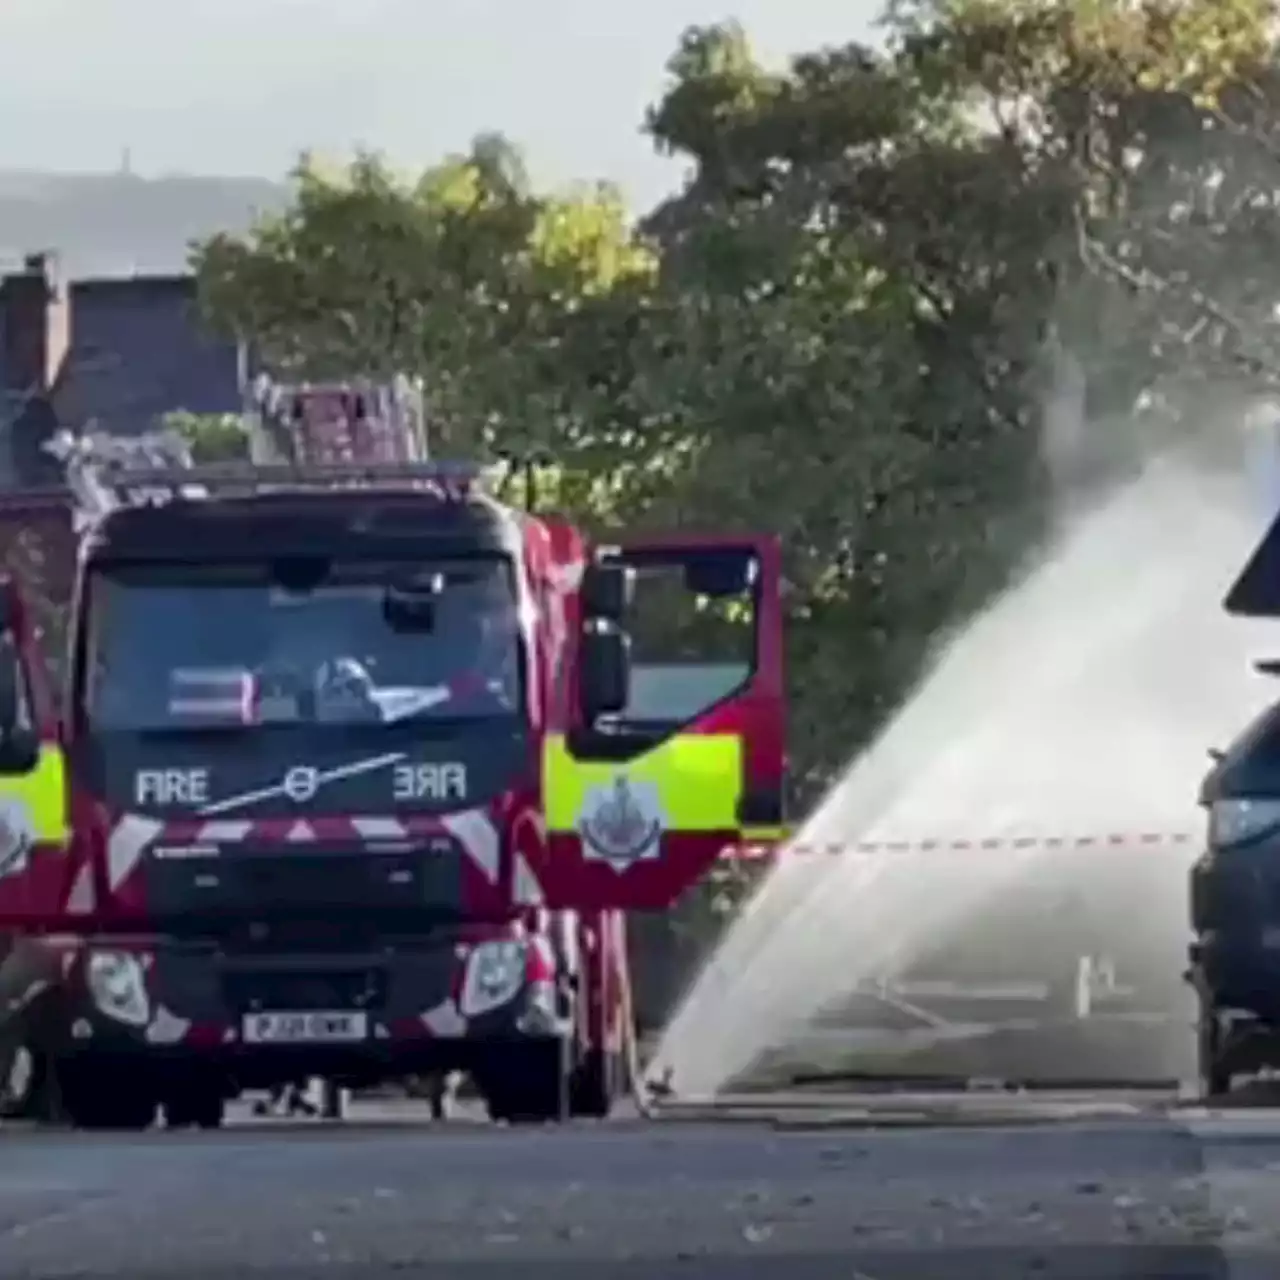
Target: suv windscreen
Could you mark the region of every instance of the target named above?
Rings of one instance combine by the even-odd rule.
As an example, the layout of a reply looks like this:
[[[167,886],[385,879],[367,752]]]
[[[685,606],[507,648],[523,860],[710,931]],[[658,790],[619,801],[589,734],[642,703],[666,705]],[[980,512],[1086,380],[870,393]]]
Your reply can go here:
[[[517,600],[512,566],[505,558],[489,557],[432,562],[338,561],[315,558],[260,564],[142,564],[101,568],[91,575],[83,708],[90,728],[137,731],[285,724],[354,725],[418,718],[474,719],[515,716],[521,704],[522,684]]]

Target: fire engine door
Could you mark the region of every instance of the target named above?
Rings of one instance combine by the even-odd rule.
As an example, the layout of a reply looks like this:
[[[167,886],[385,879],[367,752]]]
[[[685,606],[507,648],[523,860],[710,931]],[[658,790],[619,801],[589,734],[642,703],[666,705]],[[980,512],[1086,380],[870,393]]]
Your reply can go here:
[[[53,724],[41,723],[49,702],[44,666],[24,622],[21,602],[12,583],[0,587],[0,916],[21,919],[35,906],[30,900],[36,860],[43,854],[61,855],[69,837],[65,783],[62,755]]]
[[[546,768],[548,832],[556,852],[543,886],[576,905],[657,909],[672,903],[726,851],[743,842],[777,838],[782,822],[784,712],[779,547],[768,537],[650,537],[600,549],[598,562],[627,568],[631,588],[619,622],[632,641],[627,705],[549,746]]]

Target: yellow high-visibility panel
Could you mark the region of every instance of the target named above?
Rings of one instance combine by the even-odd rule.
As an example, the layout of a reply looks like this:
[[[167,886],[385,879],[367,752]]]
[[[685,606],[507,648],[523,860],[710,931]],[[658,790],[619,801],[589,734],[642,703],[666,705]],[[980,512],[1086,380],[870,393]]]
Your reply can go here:
[[[736,829],[743,774],[743,751],[740,736],[733,734],[685,734],[666,739],[651,750],[624,761],[578,760],[569,753],[563,736],[548,735],[544,748],[544,798],[548,832],[574,832],[595,799],[621,787],[653,795],[661,807],[664,829],[675,831],[712,831]]]
[[[62,750],[55,746],[43,746],[37,764],[30,772],[20,775],[0,776],[0,816],[37,844],[66,845],[70,834],[67,815],[66,775]]]

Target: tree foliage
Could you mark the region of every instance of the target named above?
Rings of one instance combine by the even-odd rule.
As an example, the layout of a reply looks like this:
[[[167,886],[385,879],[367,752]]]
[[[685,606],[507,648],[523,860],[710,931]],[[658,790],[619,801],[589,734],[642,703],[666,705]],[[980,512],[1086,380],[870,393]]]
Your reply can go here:
[[[185,411],[170,413],[162,425],[166,429],[175,431],[185,439],[190,446],[193,459],[196,463],[222,463],[248,461],[250,457],[250,442],[245,423],[236,415],[209,414],[197,414]]]
[[[798,55],[784,68],[763,67],[738,26],[690,29],[669,61],[666,88],[645,119],[654,146],[688,163],[684,187],[636,223],[606,185],[555,193],[534,190],[514,149],[496,134],[416,176],[398,176],[370,155],[333,174],[303,161],[292,206],[245,236],[215,236],[195,253],[205,305],[215,324],[250,338],[270,365],[308,375],[403,370],[424,377],[438,451],[544,457],[555,464],[554,500],[591,526],[771,527],[786,539],[793,769],[798,799],[809,800],[918,677],[936,638],[999,589],[1043,532],[1048,481],[1041,448],[1042,407],[1056,352],[1073,354],[1091,412],[1174,421],[1220,382],[1271,388],[1280,376],[1276,239],[1280,134],[1270,7],[1255,0],[1122,4],[1093,0],[928,0],[891,6],[882,50],[854,43]]]

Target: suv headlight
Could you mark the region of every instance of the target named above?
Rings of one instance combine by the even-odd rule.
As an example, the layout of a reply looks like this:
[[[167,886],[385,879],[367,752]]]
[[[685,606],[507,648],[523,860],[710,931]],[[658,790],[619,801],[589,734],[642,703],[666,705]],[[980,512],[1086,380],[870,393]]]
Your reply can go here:
[[[478,943],[469,954],[458,1008],[464,1017],[476,1017],[500,1007],[516,997],[524,986],[527,969],[527,943],[515,940],[501,940]]]
[[[101,1013],[117,1021],[139,1028],[145,1027],[150,1023],[151,1009],[142,964],[137,956],[127,952],[102,951],[91,953],[87,961],[86,982],[91,999]]]
[[[1209,808],[1209,826],[1208,839],[1210,848],[1224,849],[1246,843],[1280,828],[1280,800],[1266,799],[1223,799],[1212,802]]]

